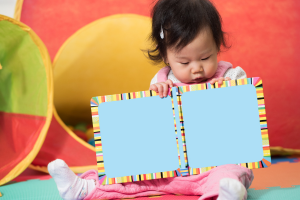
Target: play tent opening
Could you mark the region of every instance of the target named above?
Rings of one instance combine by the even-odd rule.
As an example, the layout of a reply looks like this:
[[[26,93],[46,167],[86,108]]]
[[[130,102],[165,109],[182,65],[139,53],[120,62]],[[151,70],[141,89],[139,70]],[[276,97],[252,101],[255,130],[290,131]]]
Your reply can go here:
[[[145,90],[149,88],[150,81],[158,70],[159,68],[151,63],[146,57],[142,50],[149,48],[148,37],[151,31],[151,19],[148,17],[130,14],[122,14],[103,18],[89,24],[78,31],[69,38],[63,45],[58,52],[53,62],[54,72],[54,103],[60,117],[67,123],[74,124],[82,122],[91,123],[91,113],[88,108],[91,97],[95,96]]]

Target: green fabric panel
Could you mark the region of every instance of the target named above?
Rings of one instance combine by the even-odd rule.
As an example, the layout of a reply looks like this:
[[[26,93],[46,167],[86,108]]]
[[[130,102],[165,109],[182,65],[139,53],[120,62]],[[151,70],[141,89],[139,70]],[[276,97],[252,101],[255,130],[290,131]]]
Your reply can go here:
[[[17,183],[13,183],[8,185],[1,186],[0,189],[1,194],[2,192],[2,197],[0,197],[1,200],[60,200],[62,199],[59,194],[57,187],[53,179],[46,180],[40,181],[42,180],[34,179],[36,180],[31,180]]]
[[[248,189],[247,191],[248,193],[248,200],[293,200],[300,199],[300,185],[297,185],[297,186],[289,188],[271,187],[269,189],[261,190]]]
[[[0,71],[0,112],[2,111],[11,113],[26,114],[42,116],[47,116],[47,84],[45,67],[43,63],[41,55],[38,48],[31,38],[29,34],[18,26],[7,21],[0,21],[0,62],[3,68]]]

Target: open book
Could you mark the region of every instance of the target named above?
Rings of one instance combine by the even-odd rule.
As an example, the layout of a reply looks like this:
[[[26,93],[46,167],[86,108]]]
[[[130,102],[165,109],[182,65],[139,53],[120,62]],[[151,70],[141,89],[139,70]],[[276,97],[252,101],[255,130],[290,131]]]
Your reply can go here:
[[[271,161],[262,82],[261,78],[247,78],[238,80],[224,81],[222,85],[208,83],[171,88],[168,96],[162,99],[153,91],[145,91],[95,97],[91,98],[91,105],[99,180],[103,185],[108,184],[120,183],[199,174],[221,165],[228,164],[237,164],[249,168],[263,168],[270,165]]]

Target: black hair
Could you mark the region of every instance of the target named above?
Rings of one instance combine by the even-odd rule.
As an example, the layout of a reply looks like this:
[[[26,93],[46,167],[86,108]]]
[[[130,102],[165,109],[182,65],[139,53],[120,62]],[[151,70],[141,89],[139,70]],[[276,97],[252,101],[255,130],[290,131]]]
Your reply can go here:
[[[146,50],[149,58],[156,63],[161,63],[166,56],[167,47],[173,47],[179,51],[191,42],[197,36],[199,32],[206,28],[210,28],[215,43],[219,51],[222,44],[226,48],[228,48],[225,39],[221,24],[222,20],[220,15],[212,3],[208,0],[158,0],[152,11],[152,32],[149,38],[153,41],[154,45],[153,49]],[[164,39],[160,37],[161,29],[163,29],[164,35]]]

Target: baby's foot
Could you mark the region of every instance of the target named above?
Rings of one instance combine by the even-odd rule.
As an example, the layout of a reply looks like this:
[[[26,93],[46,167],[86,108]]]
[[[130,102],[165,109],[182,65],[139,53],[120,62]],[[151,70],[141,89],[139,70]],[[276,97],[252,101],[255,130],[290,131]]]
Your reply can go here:
[[[242,200],[246,192],[246,190],[243,184],[240,182],[234,179],[229,178],[225,178],[220,180],[219,189],[219,198],[218,196],[217,200]]]
[[[94,180],[88,180],[82,179],[77,176],[73,173],[68,166],[63,160],[57,159],[48,164],[48,170],[50,174],[53,178],[56,183],[59,193],[62,198],[66,200],[69,199],[82,199],[86,197],[96,186]]]

